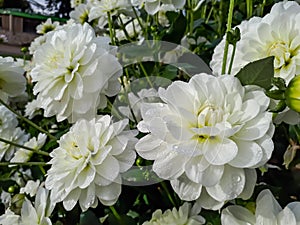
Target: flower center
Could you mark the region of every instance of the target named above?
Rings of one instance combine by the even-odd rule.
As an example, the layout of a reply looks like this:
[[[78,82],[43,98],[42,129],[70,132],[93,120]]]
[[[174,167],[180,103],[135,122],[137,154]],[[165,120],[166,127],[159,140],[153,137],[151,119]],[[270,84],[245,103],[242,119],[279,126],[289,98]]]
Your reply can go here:
[[[197,127],[200,128],[207,126],[213,126],[217,123],[222,121],[223,115],[223,110],[220,108],[209,104],[207,105],[203,105],[205,106],[201,107],[198,113],[198,122]]]
[[[270,56],[274,56],[275,58],[274,64],[275,68],[276,69],[280,68],[289,64],[291,59],[292,55],[289,48],[288,44],[282,41],[280,41],[273,43],[269,48],[267,54]]]

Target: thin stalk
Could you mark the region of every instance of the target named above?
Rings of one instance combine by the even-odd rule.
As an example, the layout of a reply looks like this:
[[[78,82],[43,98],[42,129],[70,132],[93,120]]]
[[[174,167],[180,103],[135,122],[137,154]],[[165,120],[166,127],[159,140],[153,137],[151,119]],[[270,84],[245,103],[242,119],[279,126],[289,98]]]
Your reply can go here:
[[[140,19],[140,16],[138,16],[137,12],[134,6],[132,7],[135,17],[137,20],[140,26],[143,31],[143,32],[146,37],[147,32],[144,27]]]
[[[58,139],[47,131],[37,125],[28,119],[24,117],[13,109],[0,98],[0,103],[3,105],[12,112],[18,117],[22,120],[27,123],[31,126],[43,133],[44,133],[50,138],[54,140],[56,140]]]
[[[154,88],[152,83],[150,79],[149,78],[148,74],[143,65],[140,61],[139,63],[140,67],[144,74],[146,79],[149,84],[151,88]]]
[[[170,201],[175,208],[176,206],[176,205],[167,187],[165,183],[166,182],[161,182],[161,185],[164,190],[166,193]]]
[[[246,0],[247,15],[247,18],[250,18],[252,16],[253,12],[253,1],[251,0]]]
[[[119,15],[118,18],[120,22],[121,27],[126,37],[129,41],[133,41],[132,40],[127,31],[122,19]]]
[[[0,162],[0,166],[18,165],[21,166],[47,166],[47,163],[45,162]]]
[[[187,9],[188,17],[189,24],[188,27],[188,32],[191,36],[193,32],[194,21],[194,17],[193,4],[192,0],[188,0],[188,11]]]
[[[236,44],[234,44],[233,47],[232,54],[229,67],[228,72],[229,75],[231,72],[233,63],[236,50]]]
[[[264,13],[264,8],[266,4],[266,0],[263,0],[263,2],[261,8],[261,15],[260,16],[262,17]]]
[[[8,140],[4,139],[0,137],[0,141],[14,146],[28,150],[36,153],[41,155],[48,156],[49,156],[49,153],[47,152],[41,151],[43,150],[38,150],[25,146],[18,144]]]
[[[226,68],[227,59],[229,44],[228,39],[227,41],[228,34],[227,34],[231,29],[233,15],[234,5],[234,0],[230,0],[229,12],[228,15],[227,24],[226,35],[226,39],[224,51],[223,57],[222,70],[222,74],[225,74]]]
[[[109,206],[110,209],[115,217],[120,223],[120,224],[124,224],[124,222],[121,217],[117,211],[114,207],[115,206]]]
[[[110,36],[111,42],[112,45],[116,45],[115,38],[114,30],[113,28],[113,24],[110,12],[107,12],[108,21],[109,29]]]

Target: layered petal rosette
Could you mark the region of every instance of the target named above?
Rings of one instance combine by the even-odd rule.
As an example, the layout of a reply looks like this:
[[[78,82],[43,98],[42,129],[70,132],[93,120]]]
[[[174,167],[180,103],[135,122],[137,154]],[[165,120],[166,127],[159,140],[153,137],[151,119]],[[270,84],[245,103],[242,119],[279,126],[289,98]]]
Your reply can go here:
[[[25,94],[26,86],[26,80],[24,75],[23,77],[24,71],[21,61],[16,61],[11,57],[4,57],[0,56],[0,97],[3,101],[7,101],[9,97],[16,97]]]
[[[275,77],[280,77],[289,82],[295,75],[300,73],[300,7],[298,3],[294,1],[285,1],[274,4],[270,13],[262,18],[258,17],[254,17],[247,21],[243,21],[238,27],[241,33],[241,39],[237,42],[236,49],[236,53],[234,59],[231,73],[235,74],[243,67],[250,62],[270,56],[274,56]],[[222,65],[223,56],[225,41],[225,36],[220,44],[215,48],[211,63],[210,64],[214,74],[220,74]],[[232,46],[230,46],[228,56],[227,69],[230,63],[232,52]]]
[[[58,148],[54,149],[50,154],[52,158],[50,162],[51,166],[48,173],[45,183],[46,187],[51,190],[51,200],[55,202],[62,202],[66,210],[70,210],[79,202],[80,208],[84,211],[91,207],[96,207],[99,199],[102,204],[107,205],[113,205],[117,200],[121,192],[121,178],[120,173],[127,171],[133,165],[136,155],[134,149],[136,132],[128,130],[124,130],[128,124],[128,120],[123,120],[112,124],[111,116],[104,116],[89,121],[85,120],[81,120],[74,124],[70,131],[61,137]]]
[[[120,86],[118,79],[122,72],[122,68],[117,59],[113,54],[112,48],[109,44],[109,39],[102,37],[96,37],[94,31],[87,23],[83,24],[73,24],[66,26],[56,31],[53,31],[47,35],[45,43],[40,46],[34,53],[33,57],[34,65],[30,74],[35,85],[33,90],[39,101],[42,103],[41,106],[44,110],[44,116],[49,117],[55,115],[58,121],[66,119],[70,122],[76,122],[79,118],[90,119],[94,117],[97,109],[106,107],[107,101],[106,96],[112,96],[118,93]]]
[[[160,88],[158,93],[163,103],[143,103],[141,110],[142,120],[138,125],[138,129],[147,135],[140,139],[136,145],[137,153],[147,160],[154,160],[153,169],[158,176],[164,179],[171,180],[171,185],[180,198],[187,201],[199,199],[199,204],[206,208],[218,209],[225,201],[239,197],[247,198],[251,196],[256,180],[256,173],[254,169],[266,163],[270,157],[273,150],[273,143],[271,139],[273,134],[272,113],[266,112],[270,100],[258,86],[242,86],[238,79],[232,76],[226,75],[218,77],[202,73],[192,77],[189,82],[175,81],[166,89]]]
[[[256,208],[255,215],[247,209],[241,206],[233,205],[234,206],[229,206],[222,211],[221,219],[222,225],[257,225],[261,224],[284,225],[296,225],[300,224],[300,202],[295,202],[289,203],[283,210],[282,208],[272,194],[270,190],[267,189],[262,191],[258,196],[256,202]]]
[[[176,207],[171,210],[169,209],[162,213],[162,210],[159,209],[154,212],[150,221],[146,221],[141,225],[200,225],[205,223],[205,219],[202,216],[198,215],[200,212],[201,208],[193,207],[189,203],[184,203],[177,211]]]

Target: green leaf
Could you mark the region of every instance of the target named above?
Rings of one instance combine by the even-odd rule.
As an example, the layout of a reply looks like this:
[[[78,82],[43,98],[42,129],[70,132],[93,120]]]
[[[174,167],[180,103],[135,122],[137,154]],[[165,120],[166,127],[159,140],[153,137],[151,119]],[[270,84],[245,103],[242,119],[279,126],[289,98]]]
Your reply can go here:
[[[236,76],[240,81],[243,85],[256,85],[261,87],[267,90],[271,88],[272,84],[271,86],[272,79],[274,76],[274,67],[273,63],[274,59],[274,55],[266,58],[255,61],[248,64],[237,73]]]
[[[99,219],[96,216],[91,210],[88,210],[88,211],[81,213],[80,217],[80,221],[79,225],[100,225]]]

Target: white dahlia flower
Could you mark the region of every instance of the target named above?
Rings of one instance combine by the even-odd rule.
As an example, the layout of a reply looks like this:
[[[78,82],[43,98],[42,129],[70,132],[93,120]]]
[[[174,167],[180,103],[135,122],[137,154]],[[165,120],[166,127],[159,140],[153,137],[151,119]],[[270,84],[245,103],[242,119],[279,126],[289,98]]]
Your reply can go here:
[[[91,7],[89,17],[89,22],[95,19],[99,19],[99,25],[101,24],[100,28],[101,28],[107,24],[107,17],[109,12],[111,16],[112,15],[116,15],[122,13],[129,13],[132,11],[131,6],[129,0],[103,0],[99,1],[91,2]]]
[[[89,16],[91,8],[91,4],[81,4],[77,6],[76,6],[74,10],[70,12],[70,18],[74,20],[74,21],[78,23],[83,24],[87,22],[89,22]]]
[[[234,58],[231,74],[235,74],[243,67],[250,62],[270,56],[274,56],[275,77],[280,77],[286,80],[287,84],[296,74],[300,74],[300,7],[298,3],[294,1],[285,1],[274,4],[270,13],[262,18],[256,17],[251,18],[249,21],[244,21],[238,26],[241,32],[241,38],[236,47],[236,54]],[[220,74],[222,65],[225,37],[215,49],[210,65],[214,73],[215,74]],[[232,46],[231,45],[228,54],[227,69],[232,55]]]
[[[197,209],[195,207],[191,208],[191,204],[187,203],[185,203],[177,210],[175,207],[171,210],[169,209],[163,213],[162,214],[162,210],[159,209],[154,212],[150,221],[146,221],[141,225],[200,225],[205,223],[205,219],[202,216],[198,215],[200,212],[201,208]]]
[[[125,100],[128,105],[129,106],[119,106],[118,109],[121,113],[123,115],[127,118],[128,118],[132,121],[136,121],[135,120],[139,122],[141,119],[141,107],[143,103],[148,102],[160,102],[157,91],[153,88],[149,88],[151,89],[143,89],[136,93],[130,92],[127,94],[128,100],[127,99]]]
[[[93,28],[86,23],[84,24],[71,24],[56,31],[52,31],[51,35],[47,35],[46,42],[39,47],[34,53],[33,58],[35,64],[30,73],[32,80],[35,84],[33,91],[44,110],[44,116],[48,117],[56,115],[57,120],[61,121],[65,119],[72,123],[81,118],[90,119],[94,117],[98,108],[102,108],[106,107],[107,101],[106,95],[111,96],[116,95],[120,89],[120,85],[118,79],[122,72],[122,68],[117,59],[112,53],[112,49],[107,38],[100,37],[96,37]]]
[[[32,138],[28,141],[24,143],[24,146],[31,148],[37,151],[41,149],[45,143],[47,138],[48,137],[44,134],[40,133],[39,134],[37,138],[35,137]],[[13,158],[9,161],[14,162],[28,162],[33,154],[35,153],[32,151],[21,148],[15,152]]]
[[[3,101],[7,101],[8,97],[16,97],[21,95],[25,93],[26,87],[26,80],[24,75],[23,77],[24,71],[20,62],[21,61],[16,61],[11,57],[4,57],[0,56],[0,97]]]
[[[52,23],[52,22],[51,18],[49,18],[44,22],[43,22],[36,27],[36,30],[38,34],[44,34],[50,31],[52,31],[56,29],[59,25],[59,22],[56,21]]]
[[[256,210],[255,215],[247,209],[241,206],[233,205],[234,206],[229,206],[222,211],[221,217],[221,221],[222,225],[258,225],[262,224],[279,225],[296,225],[300,224],[300,202],[295,202],[289,203],[283,210],[277,201],[272,194],[270,190],[263,190],[258,196],[256,202]]]
[[[53,210],[55,206],[55,204],[49,200],[49,191],[44,188],[40,186],[37,192],[35,199],[34,206],[26,197],[22,205],[21,211],[21,215],[18,215],[13,212],[9,209],[6,210],[5,214],[1,215],[0,218],[0,224],[5,225],[12,225],[10,224],[19,225],[52,225],[52,223],[49,217],[50,217]]]
[[[153,15],[160,11],[175,11],[183,8],[186,2],[186,0],[144,0],[145,8],[146,12],[151,15]]]
[[[270,157],[273,150],[273,143],[271,138],[273,134],[272,113],[267,112],[269,100],[261,89],[255,86],[242,86],[237,78],[227,75],[216,77],[202,73],[191,78],[189,82],[175,81],[166,89],[160,88],[158,93],[163,103],[146,103],[142,105],[141,112],[143,120],[137,125],[140,131],[148,134],[139,140],[136,146],[137,151],[143,158],[154,161],[153,170],[159,177],[171,181],[171,185],[180,198],[187,201],[202,199],[199,204],[206,208],[213,208],[220,207],[225,201],[239,197],[247,198],[251,196],[256,180],[256,174],[254,169],[266,163]]]
[[[96,207],[99,199],[102,204],[107,205],[113,205],[117,200],[121,192],[121,178],[120,174],[126,171],[133,165],[135,158],[134,144],[136,143],[136,132],[124,130],[129,120],[123,120],[112,124],[111,116],[104,116],[89,121],[85,120],[81,120],[74,124],[70,131],[61,137],[59,143],[59,147],[49,154],[52,158],[49,163],[52,165],[48,173],[45,183],[47,188],[51,190],[51,200],[55,202],[63,202],[65,210],[70,210],[79,202],[80,208],[84,211],[91,207]]]

